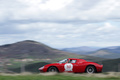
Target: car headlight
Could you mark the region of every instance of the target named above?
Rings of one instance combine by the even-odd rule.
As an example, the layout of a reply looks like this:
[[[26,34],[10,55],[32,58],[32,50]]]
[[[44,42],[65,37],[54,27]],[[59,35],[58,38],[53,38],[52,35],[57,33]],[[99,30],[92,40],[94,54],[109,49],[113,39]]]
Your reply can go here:
[[[41,67],[41,69],[45,68],[43,67],[45,66]]]
[[[40,70],[44,69],[44,65],[43,67],[40,67],[39,70]]]

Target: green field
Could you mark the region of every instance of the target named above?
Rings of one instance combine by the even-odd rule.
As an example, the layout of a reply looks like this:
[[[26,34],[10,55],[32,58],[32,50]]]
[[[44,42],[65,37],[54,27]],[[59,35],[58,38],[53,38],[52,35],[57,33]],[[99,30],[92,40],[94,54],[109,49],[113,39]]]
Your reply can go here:
[[[42,75],[38,74],[34,75],[36,74],[30,75],[18,75],[13,74],[9,75],[0,75],[0,80],[120,80],[120,77],[109,76],[107,77],[103,77],[89,76],[80,76],[83,74],[79,75],[81,74],[69,74],[71,75],[67,74],[69,75],[65,74],[61,74],[49,75]]]

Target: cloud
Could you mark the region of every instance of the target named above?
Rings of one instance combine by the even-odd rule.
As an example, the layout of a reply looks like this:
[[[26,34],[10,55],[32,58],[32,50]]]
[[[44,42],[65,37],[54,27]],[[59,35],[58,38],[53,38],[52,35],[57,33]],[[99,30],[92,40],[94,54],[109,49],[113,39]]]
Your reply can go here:
[[[113,24],[106,22],[102,24],[85,24],[81,25],[67,24],[50,23],[46,24],[47,23],[43,23],[37,22],[39,23],[22,24],[15,25],[17,26],[16,29],[17,32],[21,32],[21,34],[17,34],[13,36],[13,34],[8,33],[9,39],[7,40],[11,39],[11,42],[23,40],[27,39],[34,40],[41,42],[42,42],[49,45],[53,47],[58,47],[62,48],[64,44],[64,47],[68,47],[83,46],[92,46],[90,45],[99,46],[108,46],[114,43],[115,46],[118,41],[119,43],[120,28],[115,26],[113,26]],[[2,39],[7,39],[6,37]],[[108,44],[103,44],[106,43]],[[15,37],[15,41],[14,39]],[[8,42],[10,42],[9,40]],[[117,45],[119,45],[118,43]],[[71,45],[72,44],[74,45]]]
[[[5,4],[1,6],[3,14],[3,15],[7,17],[7,19],[4,17],[7,21],[8,18],[10,18],[10,20],[37,20],[45,22],[45,21],[52,22],[78,22],[76,23],[81,22],[94,22],[108,20],[112,19],[115,15],[116,19],[118,17],[120,17],[118,13],[117,15],[115,14],[119,12],[120,4],[119,6],[120,1],[116,0],[98,0],[100,1],[92,0],[73,0],[62,0],[58,1],[54,0],[45,0],[43,3],[43,0],[30,0],[32,1],[26,0],[13,0],[10,2],[9,2],[6,0],[4,1],[2,0],[1,3]],[[116,13],[112,12],[115,11]],[[9,16],[6,16],[7,15]]]
[[[1,3],[0,8],[0,43],[3,44],[19,41],[29,39],[35,40],[49,45],[53,47],[62,48],[63,46],[66,47],[87,46],[103,46],[116,45],[120,45],[119,42],[120,36],[119,38],[120,32],[119,22],[120,18],[120,4],[119,6],[120,2],[119,0],[71,0],[58,0],[60,1],[52,0],[10,0],[12,1],[5,0],[1,0],[0,3]]]

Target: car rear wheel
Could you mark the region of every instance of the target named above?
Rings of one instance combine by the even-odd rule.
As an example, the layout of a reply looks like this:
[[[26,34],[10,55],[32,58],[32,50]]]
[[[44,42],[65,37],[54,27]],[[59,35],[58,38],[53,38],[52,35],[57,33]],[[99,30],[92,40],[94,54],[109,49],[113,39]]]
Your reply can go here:
[[[48,72],[58,72],[57,68],[55,67],[49,67],[48,70]]]
[[[87,66],[86,71],[86,73],[95,73],[96,72],[96,68],[93,66]]]

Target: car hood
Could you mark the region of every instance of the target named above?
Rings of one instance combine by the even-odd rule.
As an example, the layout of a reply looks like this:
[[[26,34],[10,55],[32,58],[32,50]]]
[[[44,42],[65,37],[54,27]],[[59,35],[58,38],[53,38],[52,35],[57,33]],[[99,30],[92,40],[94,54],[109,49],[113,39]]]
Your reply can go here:
[[[61,64],[62,63],[53,63],[45,65],[46,66],[57,66]]]

